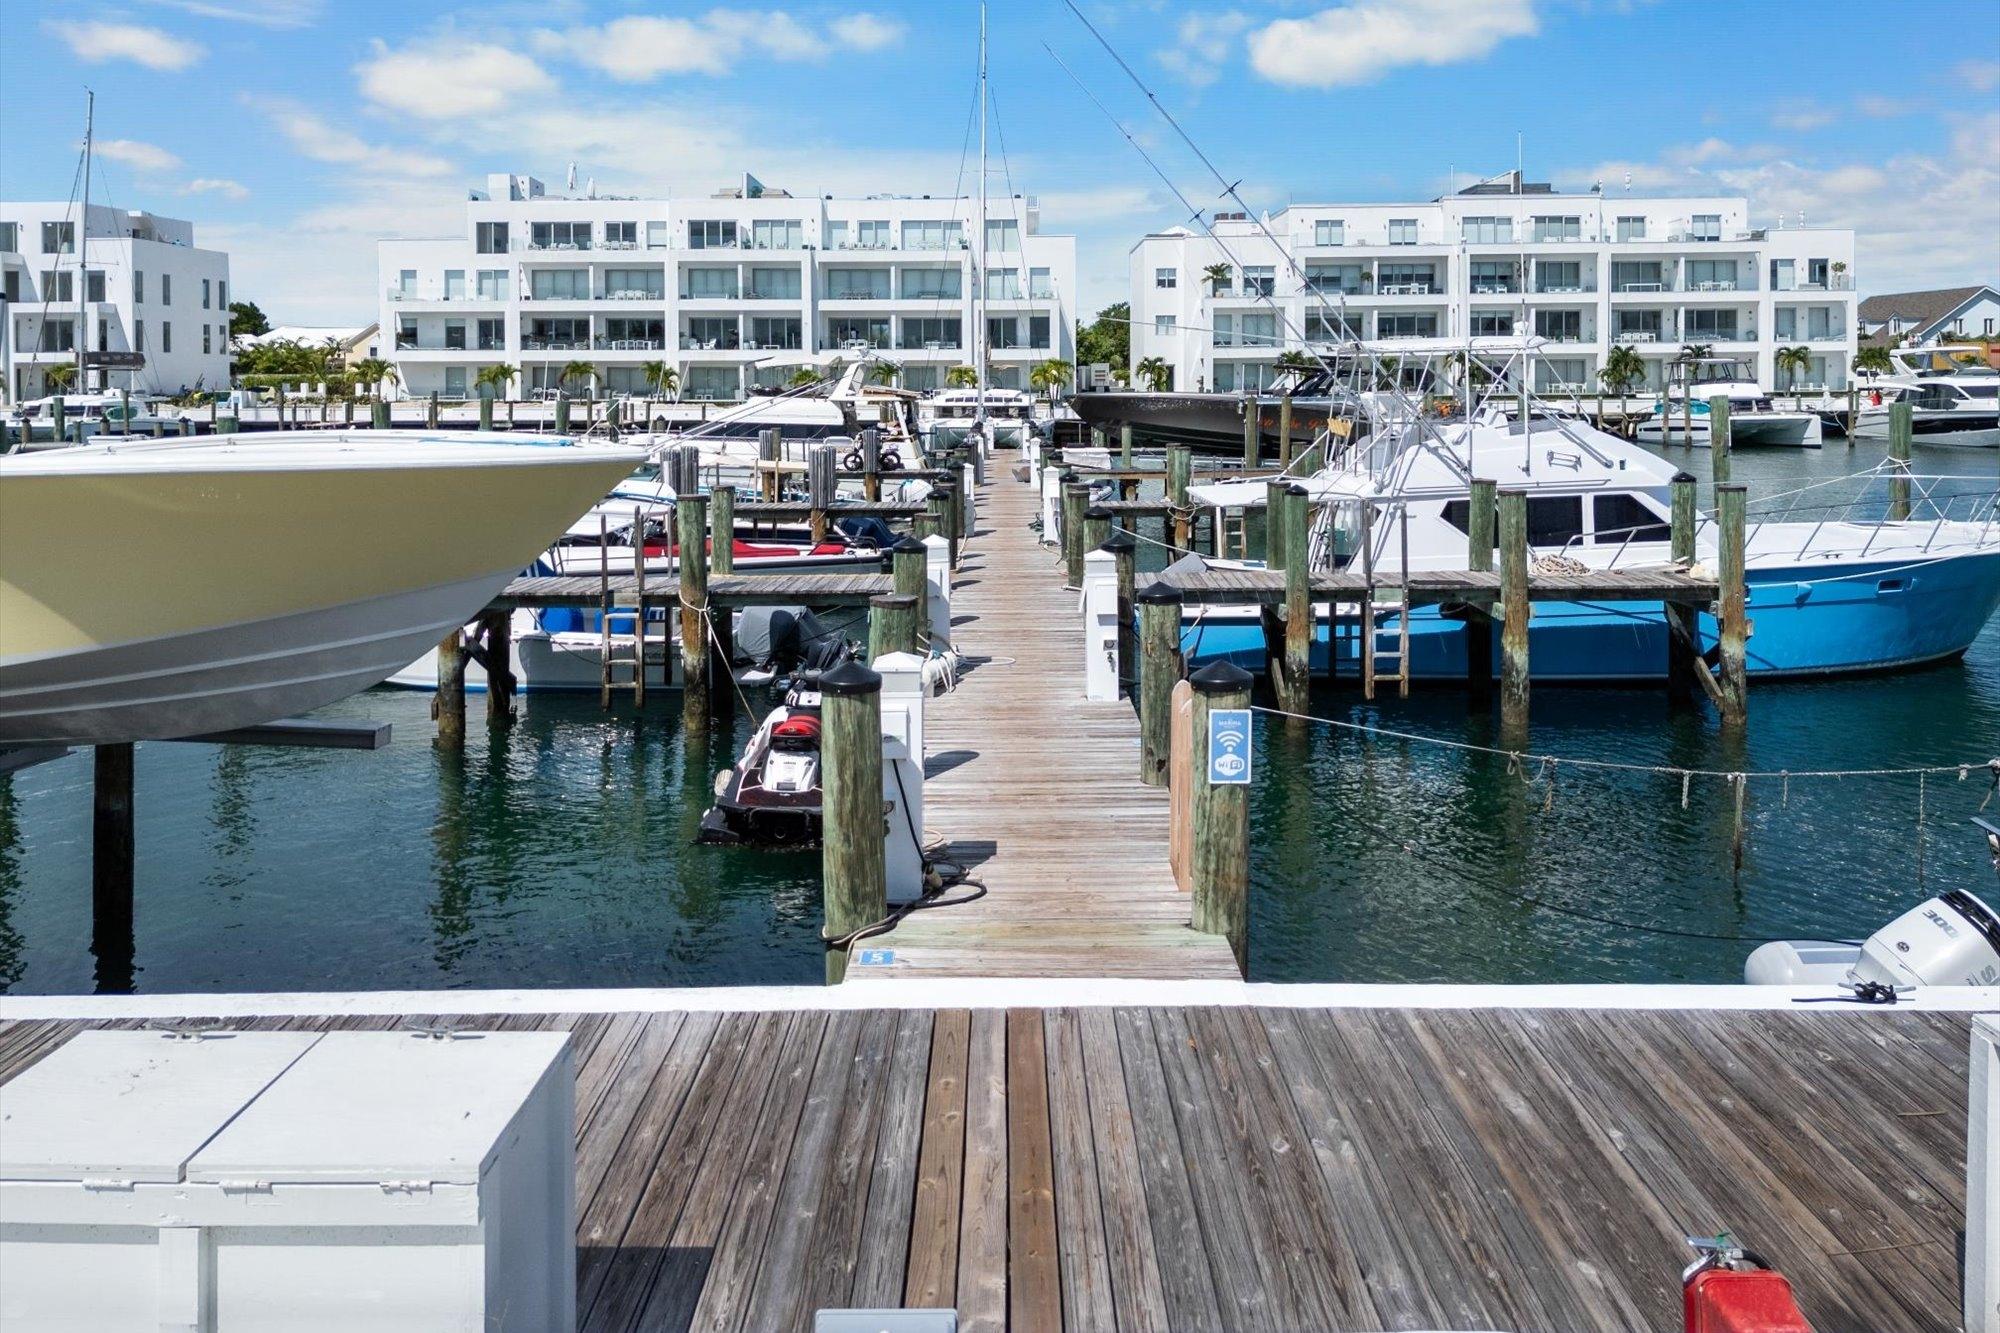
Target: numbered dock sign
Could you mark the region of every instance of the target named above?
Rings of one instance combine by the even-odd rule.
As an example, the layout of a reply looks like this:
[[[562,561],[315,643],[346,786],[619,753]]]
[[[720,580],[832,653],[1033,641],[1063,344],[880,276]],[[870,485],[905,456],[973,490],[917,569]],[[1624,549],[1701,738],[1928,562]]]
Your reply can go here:
[[[1252,775],[1251,738],[1251,712],[1247,709],[1219,709],[1208,712],[1208,781],[1210,785],[1248,785]]]

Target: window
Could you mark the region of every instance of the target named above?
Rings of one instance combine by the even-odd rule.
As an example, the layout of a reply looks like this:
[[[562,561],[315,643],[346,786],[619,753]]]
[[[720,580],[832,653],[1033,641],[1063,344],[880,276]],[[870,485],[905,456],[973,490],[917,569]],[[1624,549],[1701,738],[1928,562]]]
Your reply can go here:
[[[226,281],[218,281],[218,295],[217,302],[219,308],[227,308],[228,302]]]
[[[144,291],[145,285],[143,271],[134,269],[133,278],[133,301],[135,305],[144,303]]]
[[[66,352],[74,350],[74,322],[67,319],[58,320],[46,319],[41,324],[40,348],[41,352]]]
[[[1807,337],[1809,341],[1822,341],[1839,336],[1836,330],[1837,323],[1834,309],[1827,307],[1810,307],[1807,311]],[[1959,330],[1962,334],[1962,321],[1958,321]]]
[[[987,250],[1009,253],[1020,250],[1019,237],[1019,222],[1013,219],[989,220],[986,224]]]
[[[902,340],[901,346],[907,349],[940,348],[958,348],[962,340],[962,321],[958,318],[906,318],[901,322]]]
[[[560,222],[535,222],[531,224],[531,249],[541,250],[591,249],[591,224],[586,221],[564,221]]]
[[[1052,326],[1050,317],[1045,315],[1031,315],[1028,320],[1029,328],[1028,344],[1031,349],[1046,350],[1051,347]]]
[[[1593,542],[1599,544],[1623,544],[1628,540],[1636,542],[1669,541],[1670,527],[1632,495],[1620,493],[1592,496]]]
[[[902,240],[904,249],[936,250],[961,247],[963,243],[963,223],[953,220],[932,220],[928,221],[907,221],[902,224]]]
[[[1535,314],[1535,332],[1538,337],[1561,342],[1582,341],[1582,312],[1575,310],[1537,310]]]
[[[892,225],[886,220],[862,220],[855,224],[856,243],[859,248],[870,249],[888,249],[893,247]]]
[[[1320,309],[1308,314],[1306,333],[1307,340],[1314,342],[1341,342],[1358,340],[1361,336],[1360,325],[1343,317],[1336,312]]]
[[[1392,245],[1413,245],[1418,243],[1418,219],[1391,219],[1388,224],[1388,243]]]
[[[689,222],[689,249],[734,248],[738,243],[737,223],[732,220],[694,220]]]
[[[902,270],[902,295],[904,299],[959,299],[962,294],[961,270],[954,268],[916,268]]]
[[[750,294],[751,299],[798,300],[801,296],[801,273],[798,267],[752,268],[749,272]]]
[[[802,322],[797,316],[787,317],[754,317],[751,321],[751,340],[757,347],[796,350],[802,347]]]
[[[1796,288],[1795,261],[1791,259],[1772,259],[1769,264],[1771,289],[1775,291],[1792,290]]]
[[[19,248],[18,240],[19,230],[19,224],[12,222],[0,222],[0,252],[16,252]]]
[[[759,219],[751,223],[751,247],[757,249],[777,249],[795,250],[803,248],[803,222],[796,219]]]
[[[604,242],[607,248],[634,249],[638,244],[638,225],[636,221],[624,221],[622,222],[605,222],[604,227]]]
[[[833,268],[826,271],[826,298],[832,300],[889,300],[891,293],[891,271],[887,268]]]
[[[480,222],[476,224],[476,252],[484,254],[506,253],[509,249],[509,223],[503,222]]]
[[[400,299],[407,300],[414,299],[417,292],[417,271],[405,269],[399,271],[397,293]]]
[[[1737,263],[1733,260],[1709,260],[1691,259],[1686,261],[1686,284],[1689,291],[1733,290],[1737,288]]]
[[[1582,535],[1583,523],[1582,496],[1531,497],[1527,500],[1527,540],[1531,547],[1561,546]]]
[[[1322,219],[1314,222],[1314,244],[1321,246],[1339,246],[1344,244],[1344,221],[1337,219]]]
[[[163,306],[171,304],[171,274],[161,274],[161,302]]]
[[[1271,297],[1275,288],[1275,266],[1246,266],[1243,271],[1244,295]]]
[[[463,300],[465,296],[465,272],[461,270],[445,270],[444,275],[444,299],[448,301]]]
[[[890,321],[885,318],[834,317],[827,321],[827,335],[829,345],[836,347],[859,343],[878,350],[890,347]]]
[[[201,304],[203,309],[211,309],[211,295],[212,283],[210,279],[203,278],[201,292]],[[103,299],[99,297],[92,299]]]
[[[1713,310],[1691,309],[1685,312],[1684,339],[1688,341],[1735,341],[1737,329],[1737,313],[1733,310]]]
[[[9,302],[18,302],[20,298],[20,280],[22,275],[20,270],[8,269],[0,279],[0,296]]]
[[[172,342],[171,323],[163,321],[161,325],[161,350],[163,354],[172,352]]]
[[[659,318],[612,317],[605,320],[605,342],[612,350],[655,350],[664,343],[664,320]]]
[[[1406,264],[1384,263],[1378,267],[1378,291],[1385,294],[1428,294],[1434,290],[1435,268],[1430,264]]]
[[[1796,337],[1796,307],[1779,306],[1774,309],[1774,336],[1782,341]]]
[[[444,320],[444,347],[448,350],[466,350],[466,323],[463,318]]]
[[[504,320],[500,318],[480,318],[476,323],[477,345],[478,350],[487,351],[505,350]]]
[[[1503,244],[1512,242],[1512,219],[1508,217],[1492,216],[1467,216],[1462,221],[1462,239],[1469,244]]]
[[[1155,269],[1155,285],[1157,289],[1177,289],[1178,270],[1170,267],[1163,267]]]
[[[524,348],[532,350],[577,350],[589,348],[590,340],[589,320],[581,318],[545,318],[533,320],[523,340]]]
[[[398,350],[416,349],[418,345],[418,326],[414,316],[399,316],[395,345]]]
[[[1535,388],[1542,392],[1578,392],[1588,388],[1588,374],[1584,358],[1543,357],[1535,364]]]
[[[1008,350],[1020,347],[1019,321],[1014,317],[1008,317],[992,317],[987,320],[987,338],[989,348],[996,350]]]
[[[1278,342],[1275,314],[1244,314],[1240,322],[1244,346],[1271,348]]]
[[[1235,315],[1227,313],[1218,313],[1211,319],[1211,342],[1215,347],[1231,347],[1236,345]]]
[[[535,300],[570,299],[588,299],[591,294],[589,271],[583,268],[534,269],[531,274],[531,298]]]
[[[646,224],[646,248],[650,250],[671,248],[672,243],[672,223],[666,220],[649,220]]]
[[[1533,218],[1531,238],[1535,242],[1558,242],[1579,240],[1581,236],[1581,218],[1577,216],[1560,216],[1538,215]]]
[[[147,345],[144,330],[145,326],[143,321],[135,321],[134,328],[134,340],[133,349],[137,351],[144,351]]]
[[[1655,310],[1614,310],[1615,327],[1614,340],[1661,341],[1663,326],[1662,312]]]
[[[1019,282],[1019,270],[1012,268],[997,268],[987,270],[985,285],[985,294],[987,299],[1020,299],[1022,294]]]
[[[1539,261],[1536,266],[1536,291],[1544,293],[1562,293],[1581,292],[1586,290],[1580,263],[1576,261]]]
[[[1362,280],[1362,266],[1358,264],[1307,264],[1305,268],[1305,278],[1308,286],[1326,294],[1355,294],[1360,292]]]
[[[46,254],[71,253],[74,249],[75,223],[66,221],[43,221],[41,228],[42,252]]]
[[[740,344],[740,325],[736,317],[690,317],[685,320],[684,346],[697,349],[737,349]]]
[[[1056,295],[1050,268],[1031,268],[1029,272],[1029,298],[1048,300],[1055,299]]]
[[[1719,241],[1721,237],[1721,215],[1694,215],[1690,222],[1690,239],[1698,241]]]
[[[74,300],[73,274],[68,271],[50,271],[44,286],[44,302],[68,303]]]
[[[1473,294],[1500,294],[1517,292],[1516,267],[1511,261],[1472,261],[1470,265],[1470,289]]]
[[[738,271],[734,268],[708,268],[696,267],[683,270],[683,299],[733,299],[739,295]]]
[[[1473,310],[1470,319],[1472,336],[1511,337],[1514,331],[1514,313],[1507,311],[1489,311]]]
[[[480,301],[506,301],[508,294],[508,274],[506,270],[478,270],[476,277],[476,295]]]
[[[1410,337],[1433,337],[1437,335],[1437,315],[1430,313],[1394,313],[1384,312],[1377,315],[1377,336],[1383,338]]]
[[[211,326],[204,324],[202,328],[202,351],[204,355],[212,354]]]
[[[1154,321],[1154,335],[1164,337],[1171,336],[1176,332],[1177,320],[1174,315],[1156,315]]]
[[[1618,216],[1615,225],[1615,240],[1621,242],[1644,241],[1647,232],[1646,219],[1642,216],[1627,216]]]
[[[1665,290],[1665,280],[1661,264],[1657,261],[1615,261],[1612,265],[1612,282],[1614,291],[1627,292]]]
[[[664,298],[664,271],[656,267],[635,269],[607,269],[604,274],[604,296],[614,299],[643,299],[660,300]]]
[[[741,382],[738,368],[734,366],[703,365],[690,367],[686,376],[686,396],[698,401],[731,399],[739,395]]]

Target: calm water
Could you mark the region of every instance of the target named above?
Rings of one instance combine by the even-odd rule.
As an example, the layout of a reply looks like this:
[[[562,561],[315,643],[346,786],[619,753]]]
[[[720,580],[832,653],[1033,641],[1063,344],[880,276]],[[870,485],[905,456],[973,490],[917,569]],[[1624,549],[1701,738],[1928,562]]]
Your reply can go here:
[[[528,695],[512,732],[489,738],[477,715],[462,759],[434,751],[427,696],[380,689],[325,711],[393,723],[392,746],[376,754],[153,744],[138,749],[137,987],[143,991],[816,983],[821,977],[816,853],[779,855],[690,846],[715,770],[734,755],[750,725],[690,745],[670,701],[639,724],[604,718],[593,700]],[[1992,869],[1966,824],[1991,782],[1931,778],[1921,795],[1913,778],[1751,784],[1746,801],[1740,870],[1733,866],[1734,796],[1724,782],[1696,781],[1683,804],[1679,779],[1579,772],[1509,775],[1503,760],[1277,722],[1265,726],[1254,803],[1252,970],[1257,980],[1735,981],[1750,943],[1702,936],[1861,936],[1942,886],[1993,887]],[[1537,688],[1531,748],[1562,755],[1724,770],[1893,767],[1984,759],[2000,752],[2000,626],[1990,626],[1962,663],[1906,675],[1832,683],[1753,685],[1748,736],[1726,739],[1708,714],[1673,714],[1658,691]],[[0,990],[72,994],[94,989],[89,902],[90,766],[81,754],[0,780]],[[1315,699],[1319,714],[1481,744],[1495,741],[1495,725],[1448,690],[1366,705],[1346,686]],[[1836,442],[1821,453],[1737,455],[1735,472],[1757,497],[1874,461]],[[1989,490],[2000,460],[1941,450],[1916,461],[1919,472],[1975,474]],[[1704,475],[1706,451],[1674,451]]]

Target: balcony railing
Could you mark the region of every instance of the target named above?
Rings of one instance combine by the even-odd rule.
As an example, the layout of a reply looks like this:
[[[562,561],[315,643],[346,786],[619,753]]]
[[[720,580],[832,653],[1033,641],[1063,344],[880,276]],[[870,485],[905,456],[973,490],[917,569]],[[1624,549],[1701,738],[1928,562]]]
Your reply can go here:
[[[1471,295],[1479,295],[1519,294],[1520,286],[1516,282],[1497,280],[1483,280],[1473,282],[1471,286]]]
[[[732,301],[742,299],[740,293],[734,290],[725,292],[711,292],[697,293],[686,291],[680,293],[679,299],[683,301],[718,301],[725,300]]]
[[[1660,341],[1660,334],[1658,330],[1646,329],[1626,329],[1615,332],[1612,337],[1613,343],[1652,343]]]
[[[593,341],[596,350],[625,351],[655,351],[664,349],[663,339],[643,339],[599,337]]]
[[[1417,282],[1385,283],[1379,285],[1378,294],[1385,296],[1426,296],[1436,294],[1433,284],[1427,281]]]
[[[525,248],[531,252],[554,252],[585,251],[591,250],[593,246],[590,240],[565,242],[529,242]]]
[[[734,351],[743,349],[740,337],[728,337],[709,339],[703,339],[683,334],[679,340],[680,350],[697,350]]]
[[[665,296],[664,290],[656,291],[643,288],[621,288],[604,292],[603,299],[612,300],[641,300],[664,301]]]

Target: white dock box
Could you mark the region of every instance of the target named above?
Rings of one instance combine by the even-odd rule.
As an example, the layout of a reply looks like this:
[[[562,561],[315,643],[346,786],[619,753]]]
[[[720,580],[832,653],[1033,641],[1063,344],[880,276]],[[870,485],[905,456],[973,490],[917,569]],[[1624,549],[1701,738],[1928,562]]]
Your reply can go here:
[[[573,1067],[564,1033],[208,1033],[194,1039],[159,1032],[101,1031],[84,1033],[0,1090],[0,1328],[119,1330],[569,1330],[574,1324]]]

